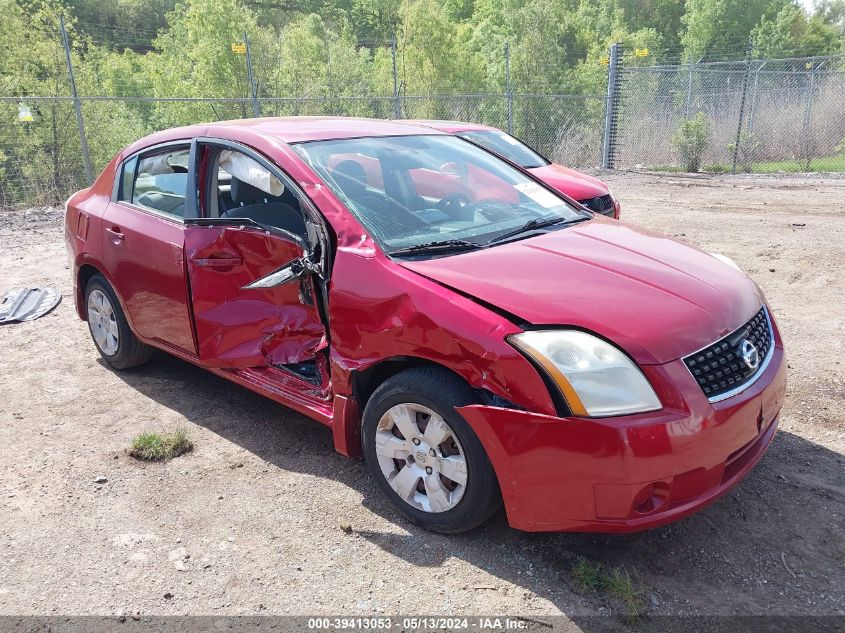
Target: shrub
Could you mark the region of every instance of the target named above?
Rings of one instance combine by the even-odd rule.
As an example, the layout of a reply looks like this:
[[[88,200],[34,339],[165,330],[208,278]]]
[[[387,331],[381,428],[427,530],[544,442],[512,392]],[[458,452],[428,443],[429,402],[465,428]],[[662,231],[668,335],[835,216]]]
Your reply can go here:
[[[679,152],[682,164],[687,172],[696,172],[700,169],[705,151],[709,142],[710,134],[710,126],[703,112],[699,112],[692,117],[682,119],[672,137],[672,144]]]
[[[737,150],[737,146],[735,142],[727,143],[727,150],[732,157],[736,149],[737,157],[737,166],[739,171],[748,172],[752,172],[753,162],[755,157],[760,146],[760,143],[753,134],[749,134],[747,131],[743,131],[740,136],[739,149]]]

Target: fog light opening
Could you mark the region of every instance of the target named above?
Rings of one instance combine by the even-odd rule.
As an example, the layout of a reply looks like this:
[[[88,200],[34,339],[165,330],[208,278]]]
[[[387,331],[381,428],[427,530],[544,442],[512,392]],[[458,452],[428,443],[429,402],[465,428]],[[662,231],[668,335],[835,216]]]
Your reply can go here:
[[[669,486],[664,482],[654,482],[646,485],[638,492],[634,499],[633,504],[635,512],[641,515],[649,514],[658,510],[667,502],[669,495]]]

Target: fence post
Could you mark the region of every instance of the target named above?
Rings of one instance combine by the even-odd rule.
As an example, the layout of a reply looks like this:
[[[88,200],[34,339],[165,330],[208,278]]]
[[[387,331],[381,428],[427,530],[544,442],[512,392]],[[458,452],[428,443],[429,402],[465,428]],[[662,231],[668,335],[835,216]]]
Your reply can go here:
[[[505,83],[507,110],[507,133],[513,135],[513,93],[511,84],[510,65],[510,50],[509,41],[506,42],[504,51],[505,55]]]
[[[807,79],[807,93],[802,125],[802,139],[800,145],[803,163],[802,168],[809,171],[810,165],[812,161],[812,156],[814,152],[814,144],[811,138],[811,129],[812,107],[815,95],[816,73],[815,64],[811,64],[812,68]]]
[[[698,63],[699,63],[705,58],[701,57],[697,62],[691,62],[689,65],[689,69],[684,108],[684,117],[689,119],[690,113],[692,96],[693,80],[693,75]]]
[[[621,47],[618,42],[611,45],[609,54],[605,120],[602,157],[602,169],[614,169],[614,164],[616,144],[616,132],[618,120],[619,92],[620,75],[619,70],[619,63]]]
[[[244,39],[248,79],[250,86],[253,105],[253,113],[256,118],[260,117],[261,115],[260,105],[258,101],[256,83],[254,77],[251,56],[251,51],[248,36],[246,32],[244,32]]]
[[[80,140],[80,147],[83,157],[85,174],[89,187],[93,182],[93,171],[87,139],[84,128],[83,116],[81,109],[81,101],[78,96],[75,81],[68,38],[64,23],[63,16],[60,16],[60,28],[65,54],[71,92],[74,105],[75,113]]]
[[[751,139],[753,132],[755,112],[758,95],[758,87],[760,75],[764,67],[768,64],[768,59],[759,65],[755,71],[755,77],[752,90],[752,94],[750,102],[749,113],[749,119],[747,131],[749,139]]]
[[[402,111],[399,90],[398,78],[397,57],[397,41],[396,34],[393,32],[392,41],[392,60],[393,82],[394,119],[400,119],[402,116]]]
[[[751,48],[750,44],[746,51],[745,62],[745,71],[743,81],[743,88],[740,103],[739,115],[732,160],[732,174],[736,174],[738,156],[741,140],[741,135],[744,119],[746,98],[747,94],[749,81],[751,60]]]

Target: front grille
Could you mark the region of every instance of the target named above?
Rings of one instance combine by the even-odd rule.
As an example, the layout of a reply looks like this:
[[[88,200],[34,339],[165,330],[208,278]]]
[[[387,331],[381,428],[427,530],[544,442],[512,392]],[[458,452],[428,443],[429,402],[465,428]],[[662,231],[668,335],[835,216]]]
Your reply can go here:
[[[707,397],[713,402],[728,397],[753,381],[754,377],[764,369],[773,345],[772,330],[768,313],[764,306],[751,320],[734,332],[713,344],[683,359],[687,367]],[[749,342],[757,349],[757,365],[750,364],[744,359],[743,350],[745,340]]]
[[[590,210],[597,213],[608,216],[614,216],[615,212],[614,202],[612,196],[608,194],[609,195],[600,196],[579,201],[579,203],[586,207]]]

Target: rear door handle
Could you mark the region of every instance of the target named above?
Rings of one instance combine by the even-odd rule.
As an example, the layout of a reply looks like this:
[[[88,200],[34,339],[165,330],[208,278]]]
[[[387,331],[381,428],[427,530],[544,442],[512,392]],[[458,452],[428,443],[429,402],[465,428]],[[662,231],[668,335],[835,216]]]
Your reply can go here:
[[[106,227],[105,232],[110,236],[112,243],[117,244],[125,240],[125,235],[120,231],[119,227],[113,226],[115,227],[107,228]]]
[[[231,257],[197,258],[191,260],[196,266],[201,267],[223,268],[241,265],[243,262],[242,258],[237,256],[233,256]]]

